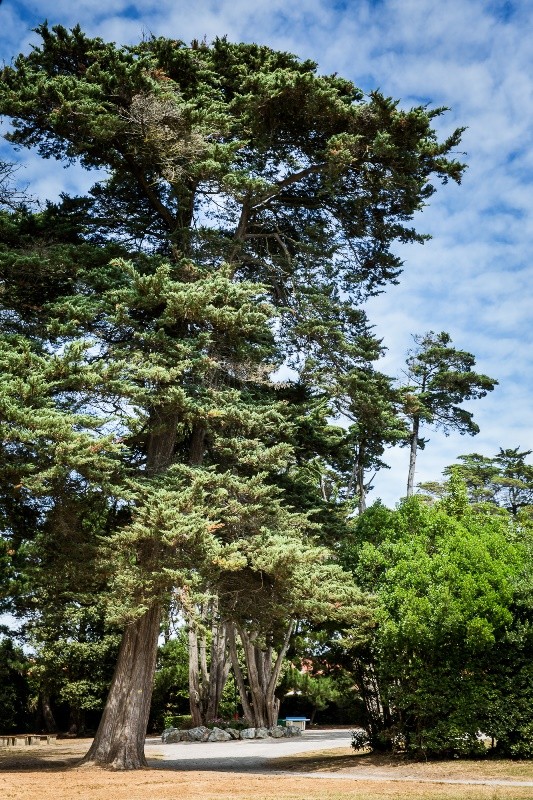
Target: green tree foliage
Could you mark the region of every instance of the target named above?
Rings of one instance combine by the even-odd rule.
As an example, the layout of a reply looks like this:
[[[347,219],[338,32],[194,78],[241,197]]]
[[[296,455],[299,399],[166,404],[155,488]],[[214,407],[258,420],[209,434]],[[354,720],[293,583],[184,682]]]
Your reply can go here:
[[[0,733],[5,734],[21,732],[27,730],[30,720],[28,709],[31,691],[28,679],[29,662],[22,650],[14,645],[12,639],[7,635],[7,631],[3,626],[0,633]]]
[[[0,337],[0,388],[2,464],[0,468],[1,522],[3,545],[8,560],[3,589],[4,608],[25,619],[28,644],[35,650],[31,676],[32,705],[37,715],[35,724],[40,727],[39,714],[43,713],[47,727],[55,728],[51,704],[69,704],[73,725],[83,730],[83,712],[100,705],[110,679],[109,661],[116,653],[116,633],[109,657],[104,657],[110,646],[103,633],[102,608],[97,611],[98,595],[105,583],[104,576],[94,568],[99,539],[113,511],[101,497],[120,469],[113,437],[104,432],[105,420],[97,411],[82,410],[75,396],[88,375],[84,347],[74,342],[60,352],[50,352],[36,336],[34,322],[23,318],[27,295],[18,307],[4,308],[5,327]],[[10,321],[19,329],[17,333],[8,331]],[[93,623],[98,616],[96,633]]]
[[[42,714],[45,727],[54,728],[57,724],[54,712],[62,711],[63,723],[71,735],[85,735],[94,728],[104,704],[116,660],[120,638],[119,631],[111,630],[105,621],[103,610],[94,603],[81,605],[80,600],[62,606],[58,605],[59,599],[57,594],[52,604],[41,607],[28,627],[28,640],[33,649],[32,664],[29,672],[37,718]],[[63,711],[68,708],[68,718]]]
[[[452,347],[450,335],[442,331],[439,335],[431,331],[425,335],[414,337],[416,347],[408,354],[406,375],[407,385],[404,390],[404,413],[410,424],[409,442],[410,458],[407,488],[407,497],[413,494],[417,450],[425,445],[425,440],[420,437],[420,426],[427,424],[442,430],[447,434],[451,430],[474,435],[480,430],[473,420],[473,414],[460,405],[466,401],[483,397],[497,385],[497,381],[487,376],[474,372],[475,358],[473,354]]]
[[[404,440],[407,433],[406,426],[400,415],[401,401],[399,392],[393,388],[391,379],[379,372],[363,369],[351,372],[346,381],[348,402],[343,412],[353,422],[349,429],[347,438],[349,446],[353,447],[353,465],[348,488],[356,495],[359,514],[366,510],[366,495],[372,488],[372,482],[378,470],[389,466],[381,459],[386,447],[396,444]],[[368,478],[367,472],[374,473]]]
[[[465,482],[470,502],[477,504],[487,503],[489,507],[504,508],[514,516],[523,515],[530,515],[533,504],[533,466],[526,461],[533,451],[522,451],[518,448],[500,448],[498,455],[490,457],[475,453],[458,456],[458,463],[445,468],[443,475],[449,476],[455,473]],[[445,491],[445,483],[420,483],[420,488],[430,494],[438,495]]]
[[[4,219],[11,237],[2,255],[4,316],[11,341],[6,341],[8,424],[3,440],[13,474],[4,485],[21,487],[44,514],[42,543],[48,541],[50,510],[61,515],[85,502],[100,509],[95,574],[103,578],[111,616],[126,626],[108,702],[89,760],[122,768],[140,767],[162,606],[176,587],[189,592],[219,590],[229,618],[268,649],[283,616],[286,632],[294,614],[329,614],[337,595],[327,596],[328,580],[343,582],[309,538],[313,528],[298,502],[293,510],[281,500],[285,486],[295,495],[298,451],[303,452],[290,407],[268,376],[286,360],[308,385],[337,366],[343,375],[368,367],[378,351],[359,304],[400,274],[401,262],[391,251],[392,242],[424,239],[406,224],[436,190],[431,180],[460,180],[463,166],[449,156],[461,138],[459,130],[440,143],[431,125],[443,110],[420,107],[406,111],[377,92],[367,97],[339,76],[317,76],[315,64],[256,45],[233,45],[224,40],[188,47],[175,39],[151,38],[129,48],[86,37],[81,30],[41,25],[42,44],[1,71],[0,110],[13,123],[8,138],[15,146],[35,147],[39,155],[106,171],[85,198],[67,198],[37,214]],[[42,377],[28,404],[17,403],[14,383],[31,384],[35,372]],[[28,471],[29,453],[40,444],[37,466]]]
[[[500,448],[499,453],[493,457],[485,457],[475,453],[459,457],[460,464],[446,469],[444,474],[450,474],[451,469],[456,469],[466,483],[472,500],[479,502],[488,502],[504,508],[515,516],[523,509],[527,509],[533,506],[533,466],[526,461],[533,451],[522,451],[518,448]]]
[[[515,448],[500,449],[494,460],[499,469],[499,473],[496,482],[499,486],[497,493],[497,502],[514,515],[518,515],[521,509],[529,509],[530,513],[533,505],[533,465],[526,463],[526,459],[530,456],[533,450],[519,452],[519,447]]]
[[[188,652],[186,630],[183,628],[178,631],[176,636],[167,640],[158,650],[157,661],[152,699],[151,718],[152,729],[160,730],[175,725],[179,718],[189,713],[188,659]]]
[[[314,723],[317,711],[323,711],[331,704],[335,703],[341,699],[341,691],[337,683],[331,675],[314,675],[308,671],[301,671],[291,666],[284,678],[283,685],[288,692],[299,696],[299,699],[309,704],[311,708],[310,724]]]
[[[522,582],[530,566],[529,553],[514,534],[509,519],[481,513],[468,505],[465,488],[454,478],[445,498],[431,507],[418,498],[411,498],[393,512],[377,504],[357,521],[353,542],[345,548],[345,558],[362,586],[377,595],[376,627],[364,642],[352,642],[355,672],[367,711],[367,732],[375,748],[399,747],[416,756],[477,753],[483,750],[477,739],[478,731],[501,738],[501,752],[510,752],[509,742],[513,739],[517,752],[529,753],[531,713],[526,711],[528,698],[526,659],[529,653],[530,608],[524,608]],[[499,715],[512,696],[514,711]],[[512,641],[517,658],[516,663],[507,656]],[[522,732],[514,737],[511,733],[519,718]]]

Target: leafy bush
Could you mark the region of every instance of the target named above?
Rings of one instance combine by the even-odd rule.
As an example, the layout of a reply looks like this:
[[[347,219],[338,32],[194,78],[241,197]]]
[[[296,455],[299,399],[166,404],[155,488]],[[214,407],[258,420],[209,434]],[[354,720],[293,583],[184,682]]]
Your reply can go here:
[[[358,751],[368,749],[372,747],[371,739],[367,731],[363,729],[356,729],[351,732],[351,746],[354,750]]]
[[[399,744],[411,757],[473,757],[487,753],[478,735],[480,730],[497,740],[498,753],[514,757],[533,758],[533,696],[531,667],[533,659],[533,617],[531,575],[533,546],[508,517],[494,516],[469,506],[462,488],[452,485],[449,497],[431,506],[411,497],[394,512],[377,504],[358,519],[353,540],[345,546],[341,557],[361,585],[376,597],[375,618],[366,638],[347,635],[357,684],[366,703],[366,735],[356,732],[352,746],[357,749],[368,741],[374,749],[395,750]]]
[[[188,649],[185,631],[183,629],[175,639],[171,639],[158,649],[157,662],[151,706],[149,729],[154,730],[162,730],[169,727],[192,727],[187,723],[191,719],[189,715],[188,662]],[[184,719],[183,723],[178,721]]]
[[[192,726],[192,716],[185,714],[178,715],[170,714],[165,714],[163,717],[163,725],[164,729],[172,727],[182,730],[190,729]]]

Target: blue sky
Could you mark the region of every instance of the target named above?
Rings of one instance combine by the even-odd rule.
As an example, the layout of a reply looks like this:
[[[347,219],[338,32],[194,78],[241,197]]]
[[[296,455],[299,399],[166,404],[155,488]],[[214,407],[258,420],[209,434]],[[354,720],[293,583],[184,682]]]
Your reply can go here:
[[[532,14],[529,0],[513,2],[473,0],[375,0],[371,2],[320,0],[178,0],[77,0],[44,0],[23,2],[4,0],[0,7],[0,55],[6,62],[38,40],[30,29],[44,19],[70,27],[79,22],[88,34],[123,43],[134,43],[146,32],[186,40],[227,35],[230,40],[259,42],[318,61],[320,71],[349,77],[366,92],[377,87],[406,106],[423,103],[451,108],[437,123],[443,136],[458,126],[467,126],[461,149],[469,166],[462,186],[442,186],[416,221],[418,229],[434,237],[424,245],[398,248],[406,265],[400,284],[368,303],[368,314],[389,349],[380,369],[398,376],[414,333],[447,330],[458,347],[475,353],[478,370],[498,379],[500,385],[491,395],[471,405],[482,432],[474,438],[425,432],[430,442],[417,461],[417,481],[434,479],[460,454],[474,451],[493,456],[500,447],[532,448],[531,424],[532,322],[531,306],[533,217],[533,51],[529,35]],[[64,170],[52,162],[39,160],[32,154],[19,154],[27,165],[26,174],[32,177],[32,192],[42,197],[56,197],[59,191],[84,191],[94,178],[78,169]],[[394,450],[386,458],[393,469],[380,473],[373,496],[393,505],[404,493],[407,474],[407,450]]]

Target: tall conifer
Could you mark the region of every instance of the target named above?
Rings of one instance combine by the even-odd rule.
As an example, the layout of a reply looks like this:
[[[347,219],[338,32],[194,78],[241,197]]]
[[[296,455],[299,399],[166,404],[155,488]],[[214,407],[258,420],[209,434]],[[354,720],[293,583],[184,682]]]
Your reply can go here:
[[[459,130],[441,143],[430,125],[443,109],[400,109],[397,103],[375,92],[367,98],[351,83],[336,76],[318,76],[314,63],[256,45],[235,45],[219,38],[211,46],[153,37],[132,48],[87,38],[80,29],[39,26],[43,44],[2,71],[0,112],[12,119],[11,142],[36,148],[41,155],[108,171],[85,199],[65,199],[57,211],[58,237],[67,246],[50,257],[54,290],[43,305],[47,348],[77,347],[84,363],[70,371],[67,409],[99,410],[112,457],[118,447],[124,478],[115,492],[126,517],[109,538],[110,583],[118,589],[115,613],[127,623],[108,702],[88,760],[121,768],[141,767],[162,602],[178,581],[194,581],[192,562],[208,572],[219,558],[234,576],[244,567],[248,540],[263,536],[265,547],[281,519],[275,482],[291,454],[283,442],[288,414],[269,386],[269,373],[285,359],[304,375],[334,367],[337,359],[359,368],[366,320],[356,305],[400,275],[401,263],[389,248],[395,240],[419,241],[423,238],[405,224],[433,193],[432,178],[460,180],[462,165],[448,156],[460,140]],[[288,529],[303,530],[298,515],[286,510],[279,545],[295,550]],[[262,560],[249,554],[251,575],[266,573],[277,561],[270,546]],[[245,505],[259,503],[250,530]],[[226,516],[234,505],[239,514],[230,524]],[[75,229],[75,239],[65,242],[66,229]]]

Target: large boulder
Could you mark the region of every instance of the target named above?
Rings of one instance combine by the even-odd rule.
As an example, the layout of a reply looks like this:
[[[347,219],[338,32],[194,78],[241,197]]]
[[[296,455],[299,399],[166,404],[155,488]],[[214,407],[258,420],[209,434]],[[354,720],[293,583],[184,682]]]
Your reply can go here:
[[[240,734],[240,738],[243,739],[254,739],[256,731],[255,727],[253,728],[249,728],[241,730]]]
[[[280,725],[277,725],[269,728],[269,735],[274,738],[282,738],[286,736],[286,728]]]
[[[228,734],[230,735],[231,739],[236,740],[240,738],[240,731],[234,728],[229,728],[227,729],[226,729]]]
[[[255,738],[262,739],[268,738],[269,734],[268,728],[264,727],[259,727],[255,729]]]
[[[188,737],[190,741],[206,741],[209,736],[210,731],[207,727],[203,726],[198,726],[188,730]]]
[[[211,731],[206,741],[213,742],[217,742],[228,741],[232,739],[231,735],[225,730],[217,727],[214,727]]]
[[[169,728],[164,730],[161,737],[163,743],[169,744],[170,743],[176,743],[182,741],[182,731],[174,727]]]
[[[286,729],[286,736],[289,737],[299,736],[302,735],[302,731],[299,727],[287,724]]]

